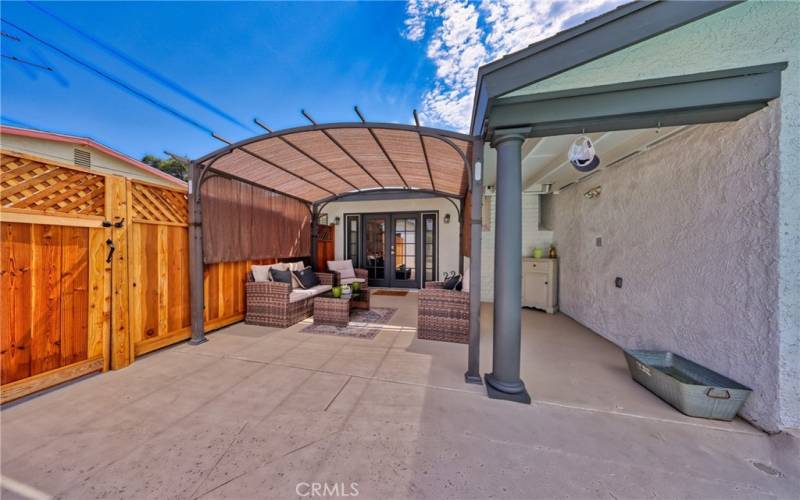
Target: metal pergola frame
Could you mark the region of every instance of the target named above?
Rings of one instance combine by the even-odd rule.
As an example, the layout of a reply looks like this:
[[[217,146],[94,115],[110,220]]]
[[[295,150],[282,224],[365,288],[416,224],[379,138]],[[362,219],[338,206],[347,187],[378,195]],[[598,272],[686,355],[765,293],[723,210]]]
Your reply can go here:
[[[460,230],[459,237],[459,268],[463,272],[464,203],[467,195],[473,196],[469,221],[472,227],[470,246],[470,330],[468,364],[464,379],[470,383],[482,384],[479,368],[480,322],[480,257],[482,217],[482,168],[483,140],[466,134],[426,127],[415,125],[405,125],[365,121],[357,107],[356,112],[362,121],[319,124],[304,112],[311,125],[273,131],[258,120],[254,121],[268,132],[237,142],[228,142],[221,138],[227,145],[189,163],[189,252],[190,260],[191,344],[196,345],[207,341],[204,330],[203,255],[203,239],[202,232],[203,212],[201,191],[202,185],[211,178],[220,177],[234,180],[300,201],[306,205],[311,217],[311,258],[315,261],[319,214],[327,204],[342,199],[374,198],[387,199],[404,194],[413,197],[424,195],[445,198],[453,204],[458,214]],[[344,179],[327,165],[285,138],[293,134],[320,130],[346,156],[363,170],[380,187],[360,189],[345,180],[355,190],[343,193],[336,193],[318,185],[247,149],[247,146],[262,140],[278,138],[313,162],[339,178]],[[269,165],[330,193],[330,196],[317,200],[309,200],[263,185],[256,181],[232,174],[214,166],[216,162],[235,151],[242,151]],[[401,130],[415,132],[419,137],[432,189],[411,188],[372,129]],[[367,129],[406,187],[386,187],[334,137],[327,131],[345,128]],[[454,193],[436,189],[423,137],[433,138],[448,144],[461,157],[467,178],[466,193]],[[464,141],[472,146],[473,160],[452,140]]]

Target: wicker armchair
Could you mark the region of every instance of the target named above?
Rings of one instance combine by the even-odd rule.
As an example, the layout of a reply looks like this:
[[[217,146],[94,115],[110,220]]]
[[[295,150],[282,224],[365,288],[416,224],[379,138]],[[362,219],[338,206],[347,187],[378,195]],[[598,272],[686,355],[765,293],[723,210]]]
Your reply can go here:
[[[365,280],[361,284],[361,289],[367,289],[369,280],[368,277],[368,269],[355,268],[354,270],[356,277]],[[337,286],[342,284],[341,272],[328,270],[327,272],[333,275],[333,286]]]
[[[252,273],[248,273],[248,278],[245,284],[246,298],[246,306],[245,323],[250,324],[286,328],[304,319],[313,316],[313,295],[293,302],[290,301],[291,286],[287,283],[264,281],[257,282],[253,280]],[[333,274],[317,272],[316,275],[322,285],[333,285]]]
[[[422,339],[461,343],[468,343],[469,336],[470,306],[469,293],[464,291],[450,290],[443,289],[443,282],[428,282],[418,295],[418,315],[417,338]]]

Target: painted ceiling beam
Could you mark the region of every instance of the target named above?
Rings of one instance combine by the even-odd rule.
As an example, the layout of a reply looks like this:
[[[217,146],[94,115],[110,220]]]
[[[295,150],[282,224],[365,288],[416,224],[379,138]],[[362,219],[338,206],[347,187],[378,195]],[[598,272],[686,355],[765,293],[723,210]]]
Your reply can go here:
[[[781,72],[787,65],[782,63],[768,65],[625,83],[544,95],[521,96],[498,101],[487,123],[489,132],[507,128],[531,127],[530,137],[542,137],[565,134],[685,125],[736,120],[765,106],[767,102],[779,96],[781,87]]]

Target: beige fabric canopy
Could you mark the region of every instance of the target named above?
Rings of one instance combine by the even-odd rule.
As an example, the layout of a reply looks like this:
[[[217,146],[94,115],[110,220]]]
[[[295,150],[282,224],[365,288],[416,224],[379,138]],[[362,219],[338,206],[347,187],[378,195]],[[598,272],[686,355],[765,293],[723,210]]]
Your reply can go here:
[[[462,198],[467,193],[472,152],[472,140],[470,136],[447,131],[407,125],[372,123],[341,123],[301,127],[267,134],[229,145],[196,161],[214,172],[267,188],[312,203],[366,190],[385,189],[403,189],[427,191]]]

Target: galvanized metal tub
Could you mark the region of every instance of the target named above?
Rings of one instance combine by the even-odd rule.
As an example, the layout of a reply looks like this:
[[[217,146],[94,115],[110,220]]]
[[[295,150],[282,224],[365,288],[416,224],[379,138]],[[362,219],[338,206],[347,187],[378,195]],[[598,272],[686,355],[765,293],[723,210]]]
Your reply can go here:
[[[686,415],[697,417],[729,421],[733,419],[751,392],[749,388],[711,370],[671,352],[663,351],[625,350],[626,359],[632,378],[637,382]]]

